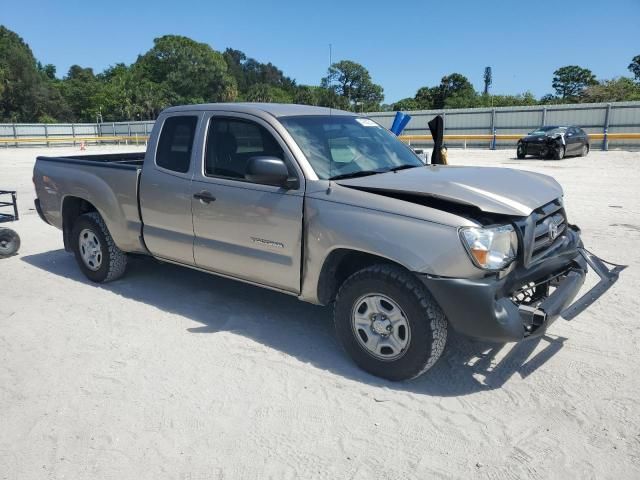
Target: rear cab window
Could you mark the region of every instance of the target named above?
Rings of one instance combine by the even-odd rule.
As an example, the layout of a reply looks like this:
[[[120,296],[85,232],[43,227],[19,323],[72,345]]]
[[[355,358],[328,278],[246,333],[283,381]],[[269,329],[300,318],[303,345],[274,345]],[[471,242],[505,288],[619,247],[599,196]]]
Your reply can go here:
[[[198,117],[193,115],[173,116],[166,119],[163,125],[158,144],[156,155],[156,166],[179,173],[185,173],[189,170],[194,141],[195,134],[198,121]]]

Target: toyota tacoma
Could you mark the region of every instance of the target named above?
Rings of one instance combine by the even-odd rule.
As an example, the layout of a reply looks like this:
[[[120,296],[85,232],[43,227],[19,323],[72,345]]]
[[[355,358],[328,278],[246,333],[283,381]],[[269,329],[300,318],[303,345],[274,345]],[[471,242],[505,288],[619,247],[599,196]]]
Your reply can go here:
[[[354,361],[367,372],[392,380],[412,379],[429,369],[444,352],[448,327],[469,336],[499,342],[512,342],[540,336],[557,317],[573,318],[604,292],[618,277],[619,268],[610,268],[583,248],[579,229],[568,221],[560,185],[547,175],[502,168],[426,165],[399,139],[371,119],[347,112],[311,106],[237,103],[182,106],[167,109],[157,118],[145,153],[38,157],[34,169],[36,208],[44,221],[62,230],[65,249],[73,253],[82,272],[93,282],[111,282],[124,274],[130,254],[140,254],[296,296],[302,301],[332,306],[337,338]],[[594,288],[574,302],[590,266],[601,278]]]

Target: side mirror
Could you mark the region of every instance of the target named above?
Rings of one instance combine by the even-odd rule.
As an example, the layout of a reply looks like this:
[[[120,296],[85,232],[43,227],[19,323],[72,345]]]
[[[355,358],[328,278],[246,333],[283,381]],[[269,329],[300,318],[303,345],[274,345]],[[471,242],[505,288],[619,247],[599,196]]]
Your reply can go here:
[[[276,157],[264,156],[256,156],[249,159],[246,170],[245,178],[250,181],[256,183],[276,186],[288,189],[293,189],[298,187],[298,179],[289,177],[289,173],[286,165],[283,160]]]

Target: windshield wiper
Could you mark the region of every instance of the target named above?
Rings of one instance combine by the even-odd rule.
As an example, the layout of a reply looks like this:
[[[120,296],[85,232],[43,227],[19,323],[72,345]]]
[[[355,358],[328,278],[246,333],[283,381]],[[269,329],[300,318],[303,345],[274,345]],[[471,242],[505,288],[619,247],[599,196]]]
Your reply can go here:
[[[417,168],[419,166],[417,165],[406,164],[402,165],[390,168],[391,169],[386,170],[386,172],[395,172],[401,170],[413,168]]]
[[[359,171],[341,174],[330,177],[329,180],[335,180],[353,178],[374,175],[378,173],[382,173],[387,170],[369,170],[367,171]]]
[[[382,169],[362,171],[353,172],[336,175],[329,178],[329,180],[334,180],[360,177],[374,175],[380,173],[395,172],[401,170],[418,167],[418,165],[405,164],[387,169]]]

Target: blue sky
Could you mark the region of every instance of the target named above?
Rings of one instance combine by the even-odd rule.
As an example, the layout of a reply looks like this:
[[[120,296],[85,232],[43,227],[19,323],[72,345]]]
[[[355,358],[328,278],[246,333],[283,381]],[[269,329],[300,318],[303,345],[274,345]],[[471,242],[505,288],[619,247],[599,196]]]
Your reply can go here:
[[[92,0],[72,1],[0,0],[0,22],[23,37],[41,62],[55,64],[61,76],[74,63],[93,68],[97,72],[117,62],[133,63],[138,55],[152,47],[153,38],[166,34],[181,34],[209,44],[219,51],[232,46],[261,61],[270,61],[301,84],[318,84],[328,65],[328,44],[333,44],[333,60],[350,59],[367,66],[375,82],[383,85],[387,102],[414,95],[418,87],[437,84],[443,75],[454,72],[465,74],[479,91],[482,87],[482,75],[485,65],[493,68],[493,93],[515,94],[528,90],[538,96],[551,92],[552,71],[563,65],[577,64],[591,69],[599,79],[629,74],[626,68],[632,57],[640,53],[640,0],[594,1],[445,1],[435,2],[406,0],[401,2],[371,0],[367,1],[241,1]]]

